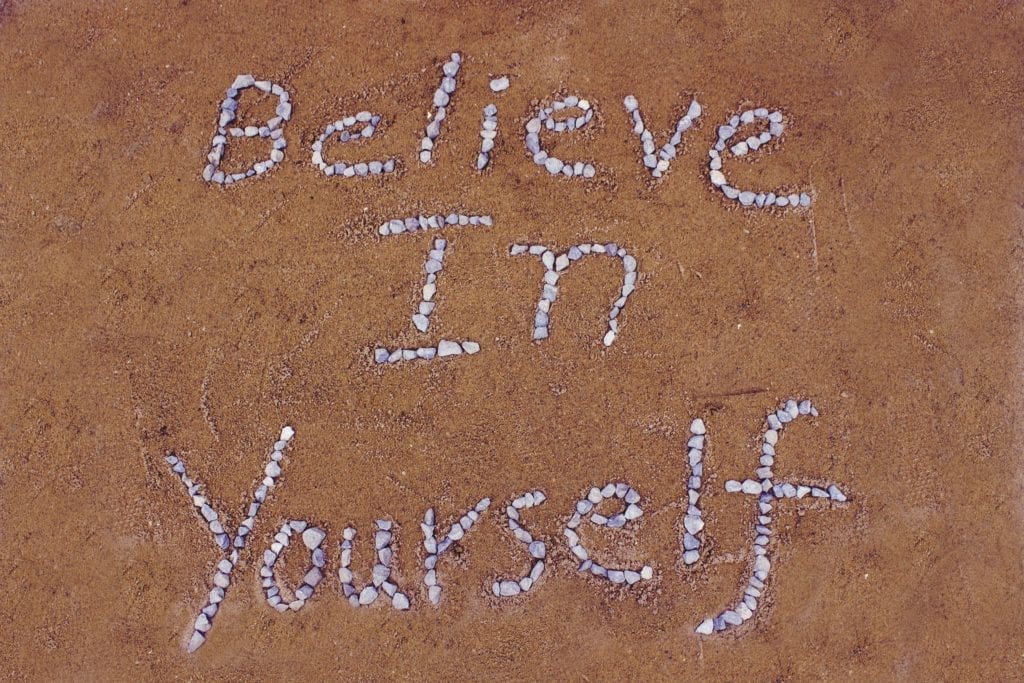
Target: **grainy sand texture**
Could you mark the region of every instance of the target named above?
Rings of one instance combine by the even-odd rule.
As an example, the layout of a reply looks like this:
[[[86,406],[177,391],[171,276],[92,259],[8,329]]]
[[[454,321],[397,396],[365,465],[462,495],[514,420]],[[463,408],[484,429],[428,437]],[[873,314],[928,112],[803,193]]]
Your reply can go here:
[[[1019,2],[252,2],[0,2],[0,680],[342,680],[1004,681],[1024,679],[1024,526],[1021,407],[1024,10]],[[839,484],[849,501],[787,500],[774,504],[770,576],[753,618],[724,634],[697,636],[700,621],[736,603],[753,567],[755,498],[724,491],[726,480],[755,477],[765,416],[789,397],[813,399],[821,415],[795,421],[777,445],[776,479]],[[284,160],[269,172],[224,189],[201,178],[225,91],[240,73],[282,84],[293,102]],[[278,483],[261,509],[205,645],[192,655],[184,649],[222,555],[164,456],[176,451],[231,530],[240,524],[281,426],[295,427]],[[707,161],[719,125],[755,106],[784,112],[786,132],[761,151],[724,162],[731,183],[810,194],[809,209],[744,209],[712,188]],[[301,610],[280,614],[265,603],[258,565],[282,523],[293,518],[325,529],[326,578]],[[643,496],[644,516],[620,530],[580,527],[588,549],[608,566],[652,566],[654,578],[626,588],[579,573],[562,529],[591,486],[626,481]],[[624,271],[618,259],[585,258],[562,275],[546,341],[531,339],[544,268],[537,256],[510,256],[511,244],[614,243],[635,255],[639,275],[610,347],[601,343]],[[393,571],[412,608],[351,607],[337,578],[343,528],[359,529],[352,564],[360,583],[369,578],[374,519],[394,520]],[[581,131],[541,139],[559,158],[593,163],[595,178],[552,178],[526,151],[524,126],[539,108],[566,94],[588,98],[595,116]],[[369,178],[326,178],[311,161],[311,146],[329,122],[364,109],[383,116],[370,141],[325,146],[333,160],[398,159],[396,173]],[[494,577],[524,575],[532,560],[507,527],[506,504],[533,489],[547,500],[523,513],[523,524],[547,544],[547,570],[527,594],[499,600],[490,593]],[[423,584],[422,515],[433,506],[442,532],[484,496],[494,503],[437,564],[444,597],[435,609]],[[633,94],[660,148],[695,96],[704,108],[662,180],[652,180],[622,100]],[[690,421],[706,420],[701,561],[682,562]],[[444,60],[462,54],[457,87],[429,166],[417,157]],[[389,218],[448,212],[492,215],[493,225],[380,237],[376,229]],[[374,348],[436,344],[441,338],[479,341],[479,354],[377,365]],[[448,240],[428,332],[412,327],[432,238]],[[483,107],[496,103],[499,131],[487,171],[475,171]],[[222,168],[239,170],[270,154],[267,140],[231,141]],[[250,89],[241,94],[240,117],[257,125],[273,115],[274,101]],[[296,585],[309,560],[292,547],[274,568],[284,585]],[[511,80],[502,94],[487,86],[498,75]]]

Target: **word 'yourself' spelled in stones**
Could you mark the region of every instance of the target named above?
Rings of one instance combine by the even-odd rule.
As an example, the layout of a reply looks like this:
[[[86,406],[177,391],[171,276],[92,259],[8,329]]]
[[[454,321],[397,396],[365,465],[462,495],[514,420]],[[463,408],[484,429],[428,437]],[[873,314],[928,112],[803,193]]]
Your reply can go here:
[[[326,591],[339,591],[354,608],[369,608],[385,596],[393,609],[405,613],[422,600],[436,607],[441,605],[443,592],[439,565],[457,544],[465,554],[470,531],[478,529],[492,502],[486,496],[453,521],[444,534],[438,537],[441,520],[434,508],[427,509],[422,521],[424,558],[421,595],[402,591],[393,574],[398,526],[389,519],[376,520],[373,541],[375,557],[368,581],[358,586],[351,561],[357,534],[354,526],[345,526],[341,536],[337,589],[322,586],[335,559],[327,554],[329,532],[303,519],[289,519],[279,526],[258,558],[258,577],[268,605],[277,612],[297,612]],[[756,497],[757,508],[753,526],[753,565],[738,602],[695,627],[696,634],[709,635],[738,627],[753,617],[766,588],[769,576],[773,505],[787,499],[805,499],[842,506],[848,498],[835,483],[775,481],[773,470],[780,437],[787,425],[802,416],[817,417],[817,409],[807,400],[789,399],[768,415],[754,479],[725,481],[725,491]],[[189,628],[185,649],[192,653],[206,642],[237,566],[247,561],[241,556],[254,530],[259,510],[282,473],[281,462],[295,432],[286,425],[273,446],[250,504],[242,510],[243,520],[234,535],[227,534],[220,514],[214,510],[201,485],[188,476],[183,458],[173,453],[166,455],[167,464],[185,487],[190,504],[222,554],[216,565],[208,597]],[[652,563],[629,567],[613,567],[614,562],[599,561],[584,540],[584,522],[612,534],[630,524],[643,531],[645,517],[640,492],[624,481],[591,486],[582,498],[564,503],[567,516],[561,534],[566,540],[569,553],[558,556],[573,561],[576,571],[595,581],[615,584],[625,591],[635,591],[658,578]],[[485,591],[500,601],[521,600],[537,591],[539,581],[552,558],[548,544],[525,525],[524,513],[548,501],[543,490],[532,490],[511,500],[505,507],[506,524],[500,525],[516,539],[518,551],[531,563],[522,577],[489,579]],[[703,462],[701,454],[707,445],[708,429],[700,417],[691,423],[689,439],[683,449],[690,468],[684,517],[683,557],[687,568],[700,562],[700,535],[705,528],[704,516],[697,506]],[[287,553],[296,554],[300,563],[308,562],[303,576],[295,589],[282,584],[274,567]]]
[[[246,74],[236,76],[219,107],[216,129],[201,175],[205,181],[227,187],[269,171],[284,161],[287,144],[283,130],[293,114],[290,95],[281,85]],[[778,209],[805,209],[813,199],[807,191],[777,189],[769,192],[740,189],[726,181],[722,165],[724,152],[736,158],[777,147],[785,129],[783,112],[757,106],[732,116],[717,128],[717,139],[709,151],[708,180],[723,196],[745,208]],[[551,97],[550,104],[527,111],[522,141],[529,158],[551,176],[589,183],[609,173],[599,159],[567,160],[553,153],[551,134],[593,136],[598,108],[593,99],[577,94]],[[337,178],[392,177],[401,160],[394,158],[365,161],[328,162],[323,149],[334,134],[341,143],[372,139],[383,117],[363,111],[326,124],[312,145],[312,164],[326,175]],[[654,132],[645,125],[636,96],[627,95],[623,101],[633,131],[640,139],[639,164],[657,180],[668,172],[685,134],[696,126],[704,110],[694,98],[663,145],[658,149]],[[432,95],[428,121],[418,141],[417,156],[421,166],[433,165],[446,120],[452,115],[463,57],[456,51],[440,65],[440,80]],[[243,138],[269,139],[271,146],[269,157],[247,168],[231,172],[220,169],[228,144]],[[492,102],[484,108],[480,133],[481,145],[469,164],[479,172],[489,167],[498,150],[496,146],[499,109]],[[240,94],[252,88],[278,98],[274,117],[264,122],[238,122]],[[488,86],[493,93],[505,93],[512,84],[508,75],[491,79]],[[734,141],[740,130],[759,125],[765,130],[752,130],[746,138]]]

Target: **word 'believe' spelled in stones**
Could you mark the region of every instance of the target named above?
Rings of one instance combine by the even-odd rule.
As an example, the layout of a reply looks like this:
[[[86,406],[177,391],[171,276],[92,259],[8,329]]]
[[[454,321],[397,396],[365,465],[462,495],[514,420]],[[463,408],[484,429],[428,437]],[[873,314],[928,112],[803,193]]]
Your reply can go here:
[[[208,182],[228,186],[269,172],[284,160],[287,146],[284,130],[293,113],[290,95],[280,84],[241,74],[231,84],[220,106],[216,128],[201,176]],[[725,198],[749,208],[805,208],[811,205],[811,195],[794,189],[756,190],[738,188],[728,182],[723,169],[723,156],[744,157],[776,144],[785,129],[784,113],[759,106],[733,115],[717,127],[718,139],[709,150],[708,180]],[[523,140],[525,149],[534,162],[552,176],[585,182],[602,176],[597,160],[564,160],[556,156],[541,136],[585,130],[595,117],[596,106],[583,96],[570,95],[556,98],[532,112],[526,124]],[[312,164],[328,177],[338,178],[385,177],[394,173],[403,162],[396,158],[361,161],[328,161],[324,150],[334,135],[340,143],[360,142],[375,136],[383,116],[365,110],[345,113],[324,125],[310,150]],[[645,125],[637,98],[630,94],[622,101],[634,133],[640,137],[639,163],[657,180],[667,173],[685,134],[695,126],[703,111],[697,99],[693,99],[664,144],[658,149],[654,132]],[[433,95],[429,120],[419,141],[418,163],[431,165],[442,136],[444,124],[454,104],[463,57],[457,52],[441,65],[439,84]],[[241,170],[231,171],[220,169],[229,141],[240,138],[264,138],[270,142],[269,157]],[[492,166],[499,130],[499,108],[491,102],[483,110],[480,134],[481,146],[469,164],[480,173]],[[238,121],[239,93],[253,88],[278,98],[274,117],[260,123]],[[491,90],[498,95],[510,89],[510,78],[500,77],[490,81]],[[743,138],[740,132],[744,128],[751,134]]]
[[[357,537],[356,528],[346,525],[340,540],[330,540],[330,533],[306,519],[286,519],[259,557],[258,577],[268,606],[278,612],[299,611],[314,598],[333,562],[332,546],[338,548],[338,585],[344,598],[355,608],[366,608],[382,600],[398,611],[407,611],[423,600],[436,607],[442,602],[441,561],[455,544],[464,544],[469,533],[490,509],[491,499],[485,497],[471,506],[439,537],[440,521],[433,507],[427,510],[420,525],[425,554],[421,594],[401,589],[392,567],[404,531],[391,519],[376,520],[372,539],[375,559],[368,579],[360,586],[351,560]],[[765,590],[771,564],[773,508],[786,500],[806,498],[841,505],[848,500],[836,483],[778,481],[774,474],[776,450],[787,424],[801,417],[817,417],[817,411],[810,401],[790,399],[767,415],[754,479],[725,481],[724,490],[756,499],[750,574],[737,601],[693,628],[697,634],[706,635],[727,631],[753,618]],[[171,452],[165,458],[173,473],[182,481],[196,513],[223,554],[216,567],[207,599],[190,627],[186,650],[193,653],[206,642],[265,500],[282,475],[282,462],[295,432],[287,425],[271,448],[270,456],[234,536],[228,533],[220,515],[203,492],[203,486],[189,477],[183,458]],[[592,486],[583,497],[567,506],[569,515],[561,532],[577,571],[591,580],[629,587],[657,580],[656,568],[650,563],[632,567],[616,567],[597,560],[583,542],[583,523],[612,530],[643,523],[642,494],[625,481]],[[542,585],[554,537],[543,537],[525,518],[530,510],[548,501],[544,491],[532,490],[513,497],[504,507],[505,525],[519,543],[527,563],[520,578],[494,577],[486,587],[497,601],[521,599]],[[687,569],[701,561],[701,536],[706,526],[699,503],[703,474],[703,454],[709,444],[709,434],[702,418],[693,419],[686,447],[687,499],[683,521],[682,556]],[[285,552],[300,554],[296,561],[309,564],[298,587],[285,585],[273,568]]]

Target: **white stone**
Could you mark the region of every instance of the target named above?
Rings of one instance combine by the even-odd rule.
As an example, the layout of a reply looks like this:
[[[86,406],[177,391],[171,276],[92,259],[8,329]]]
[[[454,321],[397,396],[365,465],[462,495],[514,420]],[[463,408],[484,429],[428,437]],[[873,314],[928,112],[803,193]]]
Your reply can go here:
[[[741,490],[744,494],[755,495],[762,493],[762,484],[756,480],[746,479],[742,484]]]
[[[368,605],[375,601],[378,596],[378,592],[377,589],[371,586],[367,586],[362,589],[359,595],[358,601],[360,605]]]
[[[459,343],[448,340],[441,340],[438,346],[438,350],[437,355],[440,357],[444,357],[456,355],[461,355],[463,352],[463,348]]]
[[[307,548],[311,550],[314,550],[320,546],[327,534],[322,529],[311,527],[302,532],[302,539]]]

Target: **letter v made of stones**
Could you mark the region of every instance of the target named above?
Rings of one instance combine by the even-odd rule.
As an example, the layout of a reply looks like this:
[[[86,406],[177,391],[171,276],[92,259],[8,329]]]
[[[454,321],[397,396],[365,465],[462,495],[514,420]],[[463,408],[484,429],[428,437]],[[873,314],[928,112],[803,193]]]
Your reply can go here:
[[[187,653],[193,653],[205,643],[208,634],[212,627],[212,622],[231,582],[231,575],[255,523],[256,516],[269,491],[281,473],[281,463],[285,449],[294,435],[294,429],[286,425],[281,431],[279,438],[274,444],[269,460],[264,469],[264,476],[253,495],[253,501],[249,504],[246,515],[233,537],[223,527],[220,517],[202,492],[203,485],[192,480],[187,474],[184,461],[172,452],[165,457],[166,461],[185,487],[195,509],[212,535],[216,546],[226,553],[218,562],[207,601],[194,621],[192,633],[186,647]]]

